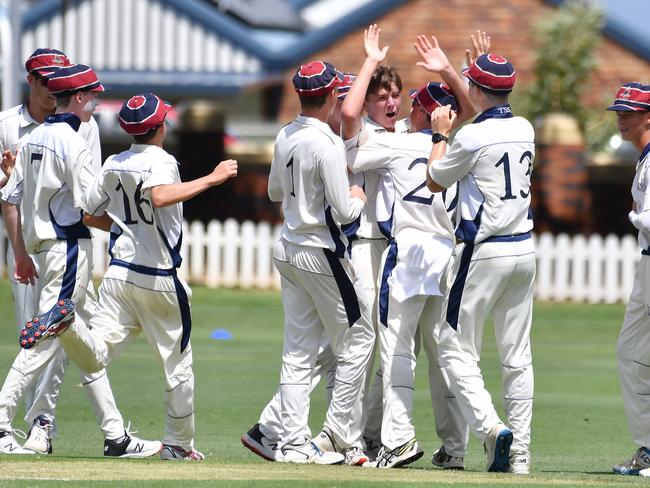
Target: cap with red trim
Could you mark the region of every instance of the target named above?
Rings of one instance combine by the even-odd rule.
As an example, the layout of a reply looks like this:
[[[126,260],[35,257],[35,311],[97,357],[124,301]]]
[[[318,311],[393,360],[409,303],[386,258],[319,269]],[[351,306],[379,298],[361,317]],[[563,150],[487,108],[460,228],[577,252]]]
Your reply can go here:
[[[119,122],[124,131],[131,135],[143,135],[161,125],[164,121],[167,114],[171,107],[156,95],[151,93],[142,93],[134,96],[125,102],[122,106],[119,112],[118,117]]]
[[[102,92],[106,89],[100,82],[95,72],[88,66],[81,64],[75,64],[58,69],[48,77],[48,82],[47,84],[49,92],[57,97],[66,97],[80,91],[89,91]]]
[[[337,95],[339,100],[343,100],[347,95],[354,81],[358,77],[354,74],[350,73],[345,73],[339,72],[339,78],[342,80],[337,88]]]
[[[28,73],[42,76],[46,76],[63,67],[71,65],[71,62],[65,54],[59,50],[46,48],[39,48],[34,51],[25,62],[25,68]]]
[[[429,116],[436,108],[448,105],[450,105],[453,110],[458,111],[458,107],[457,100],[452,90],[448,85],[436,82],[430,82],[425,86],[418,90],[413,90],[409,92],[409,96],[419,103]]]
[[[314,61],[303,65],[298,69],[292,79],[296,92],[302,96],[319,96],[326,95],[339,86],[342,81],[338,71],[330,63],[321,61]]]
[[[631,82],[623,85],[618,91],[615,97],[614,103],[606,110],[615,111],[650,111],[650,85],[646,85],[638,82]]]
[[[463,75],[467,77],[474,83],[488,90],[499,93],[504,94],[510,93],[515,85],[516,75],[514,68],[506,58],[490,53],[479,56],[470,67],[463,71]]]

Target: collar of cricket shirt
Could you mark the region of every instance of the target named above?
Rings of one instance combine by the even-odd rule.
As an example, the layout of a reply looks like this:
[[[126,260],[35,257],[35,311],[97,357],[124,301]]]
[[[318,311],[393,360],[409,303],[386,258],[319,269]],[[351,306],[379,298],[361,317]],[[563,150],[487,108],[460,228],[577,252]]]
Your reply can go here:
[[[57,113],[55,114],[49,115],[45,118],[45,122],[52,124],[57,123],[67,123],[76,132],[78,131],[81,124],[81,120],[76,114],[72,113]]]
[[[506,104],[493,107],[488,109],[477,116],[473,123],[479,123],[483,121],[488,119],[499,118],[512,118],[513,116],[510,105]]]

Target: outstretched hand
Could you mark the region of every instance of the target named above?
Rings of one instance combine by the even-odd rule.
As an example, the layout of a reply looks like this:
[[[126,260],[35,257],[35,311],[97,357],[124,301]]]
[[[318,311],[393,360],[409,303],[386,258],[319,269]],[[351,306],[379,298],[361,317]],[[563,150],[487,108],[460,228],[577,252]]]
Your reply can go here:
[[[226,181],[229,178],[237,176],[238,169],[238,165],[237,161],[232,159],[228,159],[220,162],[215,168],[212,173],[214,185],[219,185]]]
[[[364,47],[367,58],[380,64],[386,57],[389,47],[385,46],[380,49],[379,46],[379,40],[381,29],[375,24],[371,24],[364,32]]]
[[[425,70],[436,73],[441,72],[449,67],[449,62],[444,52],[440,48],[437,40],[435,36],[431,36],[431,42],[425,35],[418,35],[414,44],[415,49],[422,58],[422,61],[416,62],[417,66],[422,66]]]
[[[471,66],[476,59],[483,54],[489,53],[491,46],[491,37],[487,35],[487,33],[483,31],[477,30],[476,35],[471,35],[470,38],[472,46],[472,49],[466,49],[466,63],[468,67]]]

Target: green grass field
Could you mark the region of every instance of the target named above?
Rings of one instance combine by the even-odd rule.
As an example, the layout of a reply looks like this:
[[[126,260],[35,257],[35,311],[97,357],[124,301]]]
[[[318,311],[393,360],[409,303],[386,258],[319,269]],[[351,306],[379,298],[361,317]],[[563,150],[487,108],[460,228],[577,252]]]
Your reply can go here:
[[[615,367],[615,343],[623,313],[623,306],[536,303],[533,331],[533,348],[536,385],[533,423],[532,474],[526,478],[484,473],[484,453],[476,438],[472,438],[466,458],[466,472],[443,472],[430,465],[431,454],[440,444],[435,435],[426,376],[426,357],[418,367],[415,420],[419,443],[425,448],[425,456],[409,468],[396,470],[372,470],[342,466],[324,467],[268,463],[251,454],[240,443],[239,436],[253,424],[277,387],[282,339],[282,311],[279,293],[211,290],[195,286],[193,301],[194,328],[192,338],[195,365],[197,448],[208,456],[203,463],[182,463],[106,460],[102,458],[103,440],[79,383],[78,370],[70,365],[57,410],[60,435],[54,442],[54,454],[45,458],[0,456],[0,486],[24,487],[55,486],[98,486],[247,486],[284,487],[290,485],[324,487],[408,486],[416,484],[467,486],[624,486],[645,482],[641,478],[610,475],[611,465],[631,455],[635,448],[627,432]],[[108,369],[116,399],[126,422],[142,437],[153,439],[163,435],[162,377],[144,339],[138,337]],[[0,287],[0,304],[7,312],[5,323],[0,330],[0,370],[4,378],[17,350],[17,337],[12,318],[9,286],[3,283]],[[489,330],[485,337],[482,363],[487,385],[495,398],[500,396],[500,379],[493,335]],[[318,390],[314,395],[311,408],[311,428],[318,433],[324,414],[324,395]],[[227,342],[209,339],[213,329],[227,329],[234,337]],[[13,426],[27,431],[20,411]]]

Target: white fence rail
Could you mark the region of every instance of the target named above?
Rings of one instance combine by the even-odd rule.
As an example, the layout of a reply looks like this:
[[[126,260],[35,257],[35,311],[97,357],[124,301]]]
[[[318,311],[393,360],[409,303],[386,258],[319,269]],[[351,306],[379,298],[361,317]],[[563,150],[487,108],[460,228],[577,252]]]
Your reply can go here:
[[[536,298],[541,300],[570,301],[593,303],[613,303],[626,301],[632,288],[636,263],[640,258],[640,252],[635,237],[629,235],[621,238],[611,235],[603,237],[597,235],[572,237],[562,234],[555,236],[545,233],[536,237],[537,261]],[[280,281],[272,261],[272,249],[279,236],[280,227],[265,223],[239,222],[229,219],[224,222],[212,221],[206,226],[199,222],[184,225],[184,237],[181,253],[184,261],[179,273],[185,280],[210,287],[236,287],[246,289],[279,289]],[[108,265],[107,245],[109,234],[98,232],[95,238],[94,255],[95,275],[100,278]],[[0,256],[4,256],[7,242],[3,235],[0,241]],[[5,272],[5,261],[0,259],[0,274]]]

